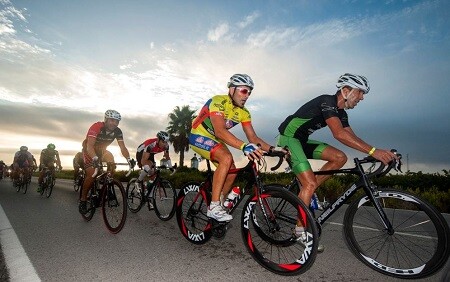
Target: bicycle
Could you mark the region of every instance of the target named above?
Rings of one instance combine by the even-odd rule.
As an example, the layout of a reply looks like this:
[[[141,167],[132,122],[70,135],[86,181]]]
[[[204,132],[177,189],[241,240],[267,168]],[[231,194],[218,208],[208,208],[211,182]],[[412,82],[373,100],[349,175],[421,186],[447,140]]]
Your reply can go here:
[[[29,184],[30,186],[31,180],[31,173],[30,168],[25,168],[27,167],[23,168],[19,168],[19,174],[18,178],[13,181],[13,187],[16,187],[16,192],[22,191],[23,194],[26,194]]]
[[[230,215],[235,212],[245,196],[249,195],[243,207],[241,218],[241,233],[244,244],[251,255],[260,265],[272,272],[282,275],[293,275],[302,273],[308,270],[314,262],[317,253],[318,241],[318,230],[313,218],[307,206],[294,195],[282,187],[263,185],[258,171],[267,166],[264,157],[258,165],[250,160],[245,167],[232,169],[227,173],[232,174],[244,175],[245,185],[229,210]],[[195,182],[189,182],[182,186],[178,194],[176,212],[177,223],[183,236],[190,242],[194,244],[203,244],[210,240],[212,236],[219,239],[225,236],[228,223],[221,223],[207,217],[207,209],[211,201],[212,181],[213,173],[209,162],[207,159],[207,175],[205,181],[201,183]],[[297,222],[301,222],[305,228],[305,237],[301,243],[294,233]],[[279,162],[273,169],[277,169],[283,161],[284,153],[276,152],[264,153],[265,156],[279,157]]]
[[[43,167],[44,173],[42,184],[40,191],[39,190],[40,195],[44,195],[44,193],[48,199],[51,196],[53,188],[55,184],[56,180],[55,174],[58,170],[57,168],[53,168]]]
[[[393,169],[401,171],[401,155],[392,150],[398,156],[400,160],[390,162],[388,166],[384,166],[381,162],[370,156],[360,159],[354,158],[355,168],[323,171],[315,171],[315,175],[352,174],[357,175],[358,179],[340,196],[332,203],[325,207],[317,218],[320,235],[322,225],[358,191],[362,189],[364,193],[349,204],[344,216],[343,231],[347,246],[357,258],[371,268],[381,273],[398,278],[423,278],[431,275],[443,267],[448,259],[450,251],[450,234],[448,225],[442,215],[433,206],[416,196],[404,191],[400,191],[387,187],[378,187],[374,185],[371,179],[385,175]],[[293,180],[286,188],[295,195],[298,195],[300,184],[295,176]],[[370,168],[365,173],[363,164],[371,164]],[[379,167],[375,170],[376,163],[380,163]]]
[[[133,178],[128,182],[126,190],[128,208],[131,212],[136,213],[147,203],[148,211],[154,209],[155,213],[159,219],[166,221],[170,220],[173,216],[175,212],[176,202],[175,202],[177,195],[176,190],[170,182],[161,176],[161,169],[169,169],[165,166],[155,166],[155,173],[144,182],[143,181],[142,190],[136,186],[137,178]],[[173,169],[170,169],[174,174],[176,166],[176,164]]]
[[[108,167],[99,163],[95,167],[95,171],[93,175],[94,181],[87,194],[87,212],[81,216],[87,221],[91,220],[95,212],[96,208],[101,207],[103,220],[107,228],[111,233],[115,234],[121,231],[125,225],[127,213],[125,190],[121,182],[113,177],[110,171],[104,171],[103,167]],[[114,165],[130,165],[127,163],[114,163]],[[78,194],[81,200],[81,194],[83,189],[79,189],[80,193]],[[126,175],[127,177],[131,172],[131,167]]]
[[[77,193],[82,186],[85,178],[85,173],[86,173],[84,169],[81,169],[78,173],[76,178],[74,180],[74,184],[73,184],[75,193],[76,191]]]

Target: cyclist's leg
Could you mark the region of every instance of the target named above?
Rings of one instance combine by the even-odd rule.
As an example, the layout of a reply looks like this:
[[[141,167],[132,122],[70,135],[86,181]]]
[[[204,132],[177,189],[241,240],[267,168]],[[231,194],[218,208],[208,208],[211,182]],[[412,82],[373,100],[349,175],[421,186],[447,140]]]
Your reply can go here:
[[[341,151],[330,145],[312,140],[308,141],[309,144],[317,144],[317,146],[312,153],[313,159],[319,159],[327,161],[320,169],[320,171],[329,170],[334,170],[339,169],[343,167],[347,161],[347,157],[344,152]],[[316,175],[318,187],[333,175]]]
[[[107,163],[107,170],[111,172],[112,176],[114,174],[116,167],[116,166],[114,163],[114,158],[111,152],[110,152],[106,150],[102,153],[102,158],[101,156],[102,161]]]

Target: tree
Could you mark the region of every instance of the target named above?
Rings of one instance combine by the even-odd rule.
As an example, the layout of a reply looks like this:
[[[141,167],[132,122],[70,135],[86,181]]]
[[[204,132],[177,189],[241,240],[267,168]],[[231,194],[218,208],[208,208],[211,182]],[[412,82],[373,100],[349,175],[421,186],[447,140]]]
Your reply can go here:
[[[190,109],[191,108],[187,105],[181,107],[177,106],[174,108],[173,112],[168,115],[169,119],[169,125],[166,129],[169,134],[170,138],[170,142],[172,143],[175,153],[180,153],[180,166],[184,166],[184,152],[187,152],[189,149],[189,136],[191,128],[192,121],[196,116],[194,115],[195,111]]]

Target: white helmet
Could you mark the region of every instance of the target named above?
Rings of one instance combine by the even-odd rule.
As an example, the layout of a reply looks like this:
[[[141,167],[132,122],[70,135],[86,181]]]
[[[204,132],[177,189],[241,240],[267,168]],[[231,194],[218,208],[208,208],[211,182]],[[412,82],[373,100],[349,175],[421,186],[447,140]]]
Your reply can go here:
[[[159,131],[157,134],[157,137],[162,140],[166,142],[170,141],[169,140],[169,136],[167,132],[163,131]]]
[[[114,110],[107,110],[105,113],[105,119],[108,118],[114,119],[119,121],[121,120],[121,116],[120,113]]]
[[[361,90],[366,94],[370,91],[370,87],[369,83],[366,77],[359,75],[358,75],[346,73],[345,74],[340,76],[336,85],[340,90],[343,86],[348,86],[352,88],[357,88]]]
[[[230,80],[227,85],[228,89],[229,87],[242,86],[249,86],[252,91],[254,87],[253,79],[252,81],[251,77],[246,74],[234,74],[231,78],[230,76]]]

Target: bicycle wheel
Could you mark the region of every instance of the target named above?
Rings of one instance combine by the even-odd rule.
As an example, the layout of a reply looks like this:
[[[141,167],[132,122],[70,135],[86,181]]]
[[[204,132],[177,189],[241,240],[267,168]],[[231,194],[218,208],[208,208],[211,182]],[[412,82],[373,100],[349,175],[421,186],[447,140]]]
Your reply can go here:
[[[387,189],[379,192],[377,199],[383,208],[394,229],[392,235],[387,231],[369,197],[364,195],[351,204],[345,213],[344,222],[344,233],[348,246],[357,258],[373,269],[384,274],[400,278],[423,278],[436,272],[445,264],[449,256],[450,248],[449,228],[444,218],[435,208],[424,201],[406,192]]]
[[[89,221],[91,220],[95,212],[96,208],[96,206],[94,202],[94,198],[92,195],[94,189],[95,188],[91,187],[88,192],[86,200],[87,209],[87,213],[85,214],[81,214],[84,220]],[[81,199],[82,188],[79,191],[79,199]]]
[[[22,181],[22,193],[25,194],[26,194],[29,184],[28,178],[25,175]]]
[[[81,173],[78,173],[77,177],[74,180],[73,187],[74,185],[74,191],[77,192],[78,192],[78,191],[82,185],[82,180]]]
[[[175,212],[176,205],[175,200],[176,202],[176,191],[175,189],[168,180],[162,180],[156,184],[153,188],[152,194],[153,198],[153,202],[156,214],[158,218],[164,221],[170,220],[173,216]]]
[[[113,182],[107,184],[103,187],[102,200],[102,213],[105,224],[107,228],[111,233],[115,234],[121,231],[125,224],[126,220],[127,210],[126,197],[125,190],[120,182],[114,179]]]
[[[137,178],[132,178],[127,184],[126,192],[127,200],[127,204],[128,208],[131,212],[136,213],[141,209],[143,202],[143,197],[142,192],[138,190],[135,184],[137,180]]]
[[[314,219],[309,211],[309,208],[294,195],[284,188],[277,186],[265,186],[264,191],[261,196],[262,205],[259,198],[255,196],[250,196],[244,206],[241,220],[243,241],[247,249],[255,260],[263,267],[274,273],[282,275],[295,275],[303,273],[309,269],[313,264],[316,257],[319,238],[316,224]],[[295,236],[294,231],[299,220],[305,228],[305,237],[303,241]]]
[[[53,188],[55,184],[56,179],[54,177],[50,176],[49,178],[48,176],[47,186],[45,192],[47,198],[49,198],[51,196]]]
[[[176,200],[176,216],[178,225],[183,236],[192,243],[197,244],[204,244],[212,237],[212,226],[207,216],[207,209],[211,199],[210,193],[203,190],[200,192],[200,183],[194,182],[190,182],[181,187]]]

